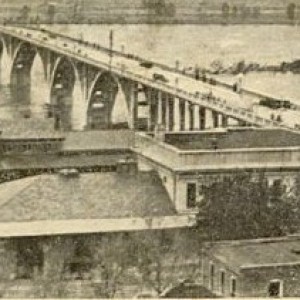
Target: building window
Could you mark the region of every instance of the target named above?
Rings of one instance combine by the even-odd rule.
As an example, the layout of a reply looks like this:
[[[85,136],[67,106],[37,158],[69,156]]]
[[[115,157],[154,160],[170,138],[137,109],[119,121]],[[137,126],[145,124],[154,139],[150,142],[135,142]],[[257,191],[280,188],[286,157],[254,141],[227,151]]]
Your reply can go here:
[[[194,208],[196,205],[196,200],[197,196],[196,189],[196,183],[187,183],[187,208]]]
[[[220,275],[220,291],[221,295],[224,295],[225,293],[225,271],[223,270],[221,270]]]
[[[215,271],[215,267],[213,263],[210,263],[209,268],[209,287],[213,292],[214,288],[214,283]]]
[[[280,280],[271,280],[268,287],[268,293],[269,297],[282,297],[283,295],[283,282]]]
[[[66,278],[76,280],[81,280],[90,279],[91,275],[92,261],[92,253],[89,246],[83,239],[79,238],[75,238],[73,244],[74,242],[74,250],[73,255],[70,260],[65,266],[65,271],[64,269],[65,276]]]
[[[236,295],[237,285],[236,278],[232,277],[230,281],[230,295],[231,297],[235,297]]]

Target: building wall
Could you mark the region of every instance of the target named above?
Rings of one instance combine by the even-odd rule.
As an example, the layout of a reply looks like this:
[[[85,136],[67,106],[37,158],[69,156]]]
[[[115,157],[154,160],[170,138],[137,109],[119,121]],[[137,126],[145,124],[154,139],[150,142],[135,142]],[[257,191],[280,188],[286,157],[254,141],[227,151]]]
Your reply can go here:
[[[180,174],[165,167],[140,155],[138,156],[139,168],[155,169],[159,174],[168,192],[168,193],[178,212],[183,212],[193,211],[193,208],[189,209],[187,206],[187,185],[190,183],[196,183],[196,194],[197,192],[196,202],[200,202],[203,198],[203,187],[207,187],[216,182],[220,182],[226,177],[231,177],[244,170],[236,170],[234,169],[230,171],[222,170],[220,166],[220,170],[204,170],[198,167],[198,170]],[[262,170],[268,181],[269,186],[273,185],[276,180],[280,180],[281,184],[285,186],[287,192],[291,191],[296,179],[300,174],[300,170],[290,171],[281,168],[276,171],[266,169]],[[252,175],[255,180],[262,172],[253,170]]]
[[[237,297],[268,297],[268,288],[271,281],[276,280],[282,281],[283,287],[283,297],[300,297],[300,265],[292,265],[264,267],[256,267],[244,269],[240,269],[239,271],[230,269],[230,267],[213,257],[209,256],[209,254],[204,254],[202,258],[202,276],[201,281],[203,285],[218,295],[227,297],[231,297],[230,281],[232,277],[236,279]],[[212,290],[210,282],[210,267],[212,263],[214,266],[214,285]],[[225,271],[225,283],[224,294],[221,290],[221,271]]]
[[[200,169],[189,175],[176,175],[176,185],[173,186],[176,188],[175,196],[176,195],[175,201],[177,210],[182,211],[187,210],[187,184],[192,183],[196,183],[196,189],[197,197],[196,202],[201,202],[203,199],[203,187],[208,187],[216,182],[220,182],[226,177],[230,177],[236,175],[237,171],[228,172],[220,170],[215,172],[204,172]],[[266,171],[265,176],[268,181],[269,186],[272,186],[276,180],[280,180],[282,185],[286,187],[287,192],[291,191],[295,182],[296,178],[300,173],[300,171],[283,171],[281,170],[276,172],[274,171]],[[254,179],[257,179],[260,173],[255,171],[252,175]]]
[[[209,256],[204,255],[202,258],[202,277],[200,281],[204,287],[206,287],[217,295],[227,297],[231,297],[230,282],[231,278],[235,278],[237,282],[237,289],[236,296],[242,296],[242,283],[240,279],[239,274],[229,269],[226,265],[215,259]],[[214,267],[214,274],[213,278],[214,284],[212,289],[210,282],[210,268],[213,263]],[[223,293],[221,287],[221,271],[225,271],[225,279]]]
[[[262,267],[250,269],[244,269],[242,272],[242,288],[241,295],[249,297],[264,297],[268,296],[268,287],[271,280],[282,280],[283,286],[283,297],[300,297],[300,265],[297,266],[267,267]]]
[[[62,140],[46,140],[48,139],[40,140],[1,140],[0,138],[0,153],[3,155],[13,155],[20,154],[24,155],[39,154],[56,153],[59,152],[62,148]]]
[[[176,193],[176,180],[174,172],[162,166],[159,166],[150,162],[145,158],[141,156],[138,156],[138,168],[141,170],[153,170],[153,169],[157,171],[165,187],[172,202],[176,205],[176,198],[177,200]]]
[[[115,268],[132,257],[128,251],[122,252],[121,247],[127,249],[126,240],[129,236],[123,233],[114,233],[112,234],[96,234],[26,238],[21,238],[21,243],[27,247],[28,240],[33,241],[43,253],[43,263],[41,268],[34,267],[34,271],[30,278],[20,278],[20,264],[17,268],[17,242],[20,238],[6,239],[0,240],[0,295],[7,297],[24,297],[24,289],[28,290],[25,297],[34,297],[38,298],[49,297],[53,298],[68,297],[99,297],[95,284],[103,284],[104,277],[102,262],[109,266],[110,277],[119,270]],[[161,274],[162,285],[165,287],[196,274],[199,263],[199,258],[195,250],[195,255],[189,255],[182,251],[185,246],[185,233],[179,230],[147,232],[150,237],[147,243],[154,241],[155,245],[160,234],[166,244],[173,243],[177,252],[172,251],[162,259]],[[130,268],[123,270],[119,279],[118,290],[121,296],[130,288],[136,287],[142,289],[144,284],[135,270],[134,274]],[[85,263],[91,261],[91,267],[80,272],[72,270],[71,264]],[[85,245],[87,250],[78,256],[75,245]],[[146,239],[145,232],[129,233],[139,239]],[[152,248],[150,253],[156,249]]]
[[[10,240],[8,239],[4,239],[6,240],[0,240],[0,280],[5,283],[10,280],[15,278],[17,264],[16,266],[16,252]]]

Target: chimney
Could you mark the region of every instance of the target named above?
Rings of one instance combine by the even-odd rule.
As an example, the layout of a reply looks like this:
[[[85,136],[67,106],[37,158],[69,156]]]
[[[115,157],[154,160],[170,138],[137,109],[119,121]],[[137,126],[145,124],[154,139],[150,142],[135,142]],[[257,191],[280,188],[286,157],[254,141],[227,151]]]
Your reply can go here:
[[[120,174],[135,175],[137,172],[137,162],[132,158],[124,158],[126,159],[122,159],[117,162],[117,173]]]

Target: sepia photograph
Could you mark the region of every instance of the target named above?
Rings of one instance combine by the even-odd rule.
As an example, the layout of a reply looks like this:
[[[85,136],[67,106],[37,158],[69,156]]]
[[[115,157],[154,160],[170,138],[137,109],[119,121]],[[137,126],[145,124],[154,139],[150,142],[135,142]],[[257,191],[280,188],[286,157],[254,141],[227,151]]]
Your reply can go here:
[[[300,297],[300,0],[0,0],[0,298],[15,299],[97,299],[180,298],[184,299]]]

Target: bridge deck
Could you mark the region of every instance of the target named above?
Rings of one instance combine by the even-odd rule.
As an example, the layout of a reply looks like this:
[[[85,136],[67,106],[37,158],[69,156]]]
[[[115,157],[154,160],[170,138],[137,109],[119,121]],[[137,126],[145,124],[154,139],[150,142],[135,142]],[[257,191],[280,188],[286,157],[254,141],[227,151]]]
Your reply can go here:
[[[57,36],[54,38],[47,33],[35,29],[1,26],[0,31],[37,45],[48,48],[55,52],[60,53],[94,66],[111,71],[116,74],[155,88],[178,97],[200,105],[254,125],[268,127],[273,126],[294,128],[300,125],[300,112],[296,112],[280,111],[282,124],[271,120],[270,117],[274,110],[267,108],[256,110],[255,105],[260,98],[253,95],[241,95],[221,86],[212,85],[205,83],[175,72],[169,71],[155,65],[151,68],[146,68],[140,65],[140,61],[116,54],[111,60],[109,53],[75,41],[67,37]],[[153,74],[162,74],[167,80],[167,82],[163,82],[153,79]]]

